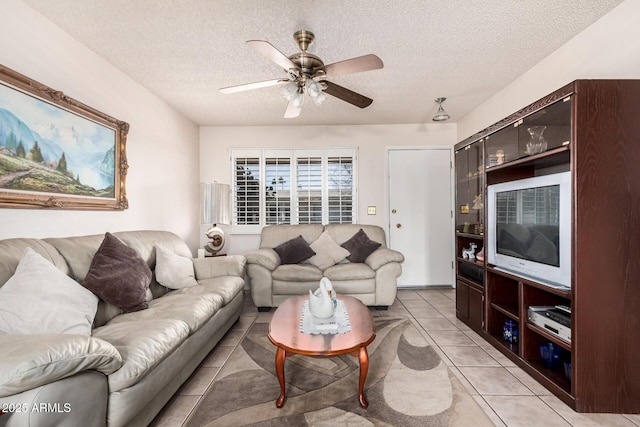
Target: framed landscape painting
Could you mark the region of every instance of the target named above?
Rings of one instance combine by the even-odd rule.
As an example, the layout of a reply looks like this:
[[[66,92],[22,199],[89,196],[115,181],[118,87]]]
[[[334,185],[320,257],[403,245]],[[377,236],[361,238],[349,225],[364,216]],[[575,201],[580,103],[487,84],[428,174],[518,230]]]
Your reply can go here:
[[[128,207],[125,188],[125,180],[128,166],[125,151],[128,125],[27,77],[0,65],[0,207],[21,208],[47,208],[101,210],[122,210]]]

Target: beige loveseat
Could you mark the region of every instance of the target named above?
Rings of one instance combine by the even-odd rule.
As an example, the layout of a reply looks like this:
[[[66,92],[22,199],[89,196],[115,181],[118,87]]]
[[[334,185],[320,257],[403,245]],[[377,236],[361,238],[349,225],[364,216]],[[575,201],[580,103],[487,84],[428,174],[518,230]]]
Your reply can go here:
[[[169,290],[158,283],[154,272],[146,297],[148,308],[126,314],[102,300],[98,301],[93,327],[88,323],[89,336],[69,334],[43,334],[37,335],[0,333],[0,407],[7,412],[0,417],[0,426],[144,426],[149,424],[166,403],[237,320],[242,310],[245,260],[241,255],[192,260],[197,284],[181,289]],[[31,248],[77,282],[83,282],[104,235],[42,239],[0,239],[0,288],[12,277],[27,248]],[[161,245],[179,256],[190,259],[192,255],[186,244],[175,234],[162,231],[132,231],[112,234],[134,250],[153,271],[156,266],[156,245]]]
[[[278,225],[263,227],[259,249],[246,255],[247,261],[247,274],[250,279],[250,288],[253,301],[260,311],[266,311],[271,307],[276,307],[291,296],[308,294],[309,290],[318,289],[320,279],[324,276],[330,279],[337,293],[356,297],[366,305],[384,309],[393,304],[397,291],[397,279],[401,273],[401,264],[405,259],[400,252],[387,248],[385,231],[380,227],[373,225],[345,224],[307,224],[303,225]],[[282,264],[278,253],[273,249],[299,236],[312,245],[326,231],[338,245],[342,245],[356,234],[361,228],[370,240],[380,243],[380,247],[374,251],[362,262],[354,263],[344,260],[322,269],[306,261],[295,264]]]

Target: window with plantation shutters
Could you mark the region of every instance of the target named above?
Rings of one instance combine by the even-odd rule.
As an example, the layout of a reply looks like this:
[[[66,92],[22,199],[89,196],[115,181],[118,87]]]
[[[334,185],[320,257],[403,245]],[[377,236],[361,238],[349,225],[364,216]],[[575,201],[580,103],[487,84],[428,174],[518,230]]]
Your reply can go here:
[[[356,191],[355,172],[357,150],[352,148],[326,149],[259,150],[243,149],[231,150],[231,159],[235,169],[234,183],[233,232],[242,233],[258,233],[263,225],[284,224],[304,224],[353,223],[356,217]]]
[[[297,160],[296,174],[297,182],[297,193],[298,223],[305,224],[316,223],[323,224],[322,210],[323,166],[321,157],[299,157]]]
[[[260,225],[260,192],[261,188],[260,181],[260,157],[249,158],[245,157],[240,157],[235,159],[235,172],[233,184],[234,197],[233,210],[234,223],[240,225]]]
[[[289,224],[291,219],[291,162],[290,158],[267,157],[265,161],[265,224],[269,225],[280,224]]]
[[[350,223],[354,220],[352,216],[353,210],[353,157],[331,156],[327,160],[328,171],[327,175],[328,179],[327,185],[328,195],[328,223]]]

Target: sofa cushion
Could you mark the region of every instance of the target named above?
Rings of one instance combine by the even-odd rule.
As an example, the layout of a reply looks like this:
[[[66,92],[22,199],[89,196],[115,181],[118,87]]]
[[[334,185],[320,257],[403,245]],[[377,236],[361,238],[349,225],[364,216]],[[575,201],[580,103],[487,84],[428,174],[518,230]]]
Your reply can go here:
[[[300,235],[308,242],[312,242],[319,238],[324,230],[324,226],[321,224],[297,224],[293,225],[270,225],[262,228],[260,240],[260,248],[268,248],[272,249],[277,246],[287,241]]]
[[[300,235],[273,248],[275,252],[279,255],[282,264],[296,264],[316,254],[310,247],[303,237]]]
[[[113,324],[127,322],[137,322],[147,320],[170,319],[180,320],[186,323],[189,327],[191,334],[195,332],[212,317],[215,313],[223,304],[223,298],[219,295],[214,294],[202,295],[196,295],[178,294],[175,292],[170,292],[162,297],[155,299],[148,303],[147,309],[134,312],[121,314],[110,321],[109,324]]]
[[[345,264],[339,264],[331,267],[324,271],[324,276],[328,278],[332,281],[359,280],[370,279],[375,278],[376,272],[366,264],[362,263],[347,263]]]
[[[386,234],[383,228],[377,225],[363,224],[326,224],[325,229],[334,239],[340,245],[350,239],[361,229],[365,232],[368,238],[381,244],[382,249],[386,247]]]
[[[13,334],[75,334],[89,336],[97,308],[98,298],[30,248],[27,248],[18,265],[15,273],[0,289],[0,333]]]
[[[315,266],[308,264],[293,264],[289,265],[281,265],[272,272],[272,276],[273,280],[306,282],[313,281],[318,281],[323,277],[323,272]]]
[[[358,229],[360,230],[351,238],[342,244],[341,246],[349,251],[350,255],[346,258],[353,263],[361,263],[365,261],[368,256],[381,246],[381,244],[370,239],[362,229]]]
[[[193,261],[189,258],[184,257],[177,254],[161,245],[156,245],[156,265],[155,269],[156,279],[163,286],[173,289],[179,289],[187,287],[196,286],[197,284],[195,277]]]
[[[317,240],[311,243],[310,247],[316,254],[305,261],[323,270],[340,262],[350,255],[350,252],[336,243],[336,242],[326,230]]]
[[[227,276],[225,277],[215,277],[204,279],[199,281],[199,286],[183,289],[173,292],[173,294],[205,295],[212,294],[222,297],[223,305],[229,304],[237,295],[237,294],[242,292],[244,287],[244,279],[236,276]]]
[[[103,241],[95,255],[84,281],[83,285],[101,298],[126,312],[132,312],[147,308],[146,295],[152,277],[152,273],[145,261],[139,257],[135,251],[124,244],[118,238],[107,232]]]
[[[27,248],[31,248],[53,264],[64,273],[69,275],[69,268],[66,261],[53,245],[39,239],[23,238],[8,239],[0,240],[0,254],[2,255],[0,261],[0,287],[14,275],[15,271]]]
[[[171,319],[152,319],[136,321],[115,323],[111,322],[102,327],[94,329],[93,336],[104,340],[115,346],[123,360],[122,368],[108,376],[109,389],[110,393],[124,389],[138,383],[143,378],[178,347],[182,344],[190,332],[190,328],[184,321]]]
[[[56,334],[26,335],[0,334],[0,397],[8,396],[38,387],[70,376],[85,370],[96,370],[108,375],[119,369],[122,365],[122,359],[116,348],[103,340],[88,336]]]

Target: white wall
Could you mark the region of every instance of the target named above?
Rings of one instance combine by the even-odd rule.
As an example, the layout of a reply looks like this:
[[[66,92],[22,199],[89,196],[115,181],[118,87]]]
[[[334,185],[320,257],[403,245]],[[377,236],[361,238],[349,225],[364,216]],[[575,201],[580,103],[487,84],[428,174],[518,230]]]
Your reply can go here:
[[[231,183],[232,173],[229,160],[229,149],[253,147],[260,148],[311,148],[334,147],[357,147],[359,156],[358,169],[358,222],[379,225],[386,229],[388,225],[386,193],[387,179],[387,147],[398,146],[419,146],[442,145],[452,146],[456,141],[456,124],[417,124],[411,125],[314,126],[225,127],[200,127],[200,177],[202,182],[214,182]],[[257,249],[260,236],[235,234],[229,237],[225,252],[232,253],[244,253]],[[371,216],[366,213],[367,206],[377,206],[377,215]],[[204,226],[201,231],[202,236],[206,230]]]
[[[126,190],[130,208],[124,211],[62,211],[0,208],[0,238],[23,237],[45,237],[96,234],[112,231],[143,229],[161,229],[175,232],[185,239],[193,251],[199,245],[198,194],[198,130],[197,126],[110,64],[105,61],[29,7],[16,0],[2,0],[0,34],[0,63],[37,81],[58,90],[104,113],[130,124],[126,151],[129,167],[126,183]]]
[[[640,0],[627,0],[618,6],[539,63],[458,122],[458,141],[462,140],[530,104],[576,79],[640,79]]]

